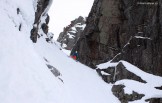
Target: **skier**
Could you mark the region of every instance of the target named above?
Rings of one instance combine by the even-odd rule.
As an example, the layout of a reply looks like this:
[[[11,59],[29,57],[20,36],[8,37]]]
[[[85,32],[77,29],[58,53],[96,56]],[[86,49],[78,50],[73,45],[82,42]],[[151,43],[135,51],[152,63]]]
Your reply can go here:
[[[78,60],[78,52],[76,50],[71,56],[74,60]]]

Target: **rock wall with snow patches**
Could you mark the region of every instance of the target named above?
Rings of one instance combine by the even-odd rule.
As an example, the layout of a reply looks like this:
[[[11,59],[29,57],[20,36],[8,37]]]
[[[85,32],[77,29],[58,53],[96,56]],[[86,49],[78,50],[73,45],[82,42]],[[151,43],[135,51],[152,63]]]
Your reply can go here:
[[[88,65],[95,65],[107,61],[111,60],[115,61],[124,60],[128,61],[133,64],[145,71],[157,75],[162,75],[162,35],[161,31],[162,19],[160,19],[162,16],[162,0],[143,0],[145,1],[137,0],[95,0],[91,11],[87,19],[87,25],[85,29],[83,34],[77,44],[75,48],[79,53],[79,57],[81,62]]]
[[[107,62],[110,64],[103,68],[97,66],[98,67],[97,71],[104,81],[115,84],[117,81],[121,81],[125,79],[129,79],[132,80],[137,81],[143,84],[147,84],[147,81],[143,80],[143,76],[139,76],[129,71],[131,67],[127,66],[120,61],[123,60],[128,62],[146,72],[155,75],[162,76],[162,18],[162,0],[95,0],[86,22],[86,26],[80,38],[74,48],[75,51],[78,51],[79,55],[79,61],[91,67],[96,68],[96,66],[96,65]],[[125,86],[116,86],[112,89],[113,93],[121,102],[121,103],[125,103],[139,99],[140,99],[146,94],[139,94],[135,92],[131,92],[134,94],[129,95],[125,93],[123,89]],[[151,103],[162,103],[162,100],[158,96],[152,96],[152,98],[145,100]],[[119,65],[111,66],[114,63],[116,63]],[[102,72],[109,74],[103,75]],[[129,68],[128,71],[127,72],[126,68]],[[152,99],[156,97],[158,99]],[[143,103],[142,101],[138,103]]]
[[[49,18],[48,11],[51,5],[53,0],[38,0],[37,3],[35,11],[35,18],[33,26],[33,29],[31,31],[31,37],[30,35],[31,40],[35,43],[37,42],[37,38],[38,38],[44,34],[48,35],[47,36],[46,40],[47,42],[51,40],[53,38],[53,34],[52,33],[48,33],[48,28]]]

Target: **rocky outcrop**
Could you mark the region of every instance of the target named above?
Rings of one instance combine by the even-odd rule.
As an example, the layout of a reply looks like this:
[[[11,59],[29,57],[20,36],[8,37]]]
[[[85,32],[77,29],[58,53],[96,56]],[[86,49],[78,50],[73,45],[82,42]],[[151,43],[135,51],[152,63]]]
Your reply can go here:
[[[154,87],[157,89],[162,90],[162,86],[160,87]]]
[[[98,69],[96,69],[96,70],[99,75],[106,83],[113,84],[112,88],[112,92],[121,102],[122,103],[127,103],[131,101],[139,100],[143,99],[144,101],[142,102],[141,100],[141,103],[142,103],[145,101],[146,101],[150,103],[162,103],[162,98],[159,96],[153,96],[153,98],[151,98],[147,96],[148,94],[144,92],[146,87],[147,87],[151,84],[150,83],[154,85],[154,86],[153,86],[149,89],[153,91],[155,90],[157,92],[161,92],[161,83],[157,83],[155,86],[154,84],[154,82],[156,79],[154,77],[158,77],[160,76],[155,76],[151,75],[140,70],[137,70],[140,68],[138,68],[127,62],[127,64],[125,61],[121,61],[117,63],[104,63],[100,65],[97,65]],[[153,80],[153,81],[151,81],[145,78],[149,78],[149,77]],[[105,65],[109,66],[107,67],[107,69]],[[148,88],[145,90],[149,90]],[[149,76],[153,76],[153,77],[151,77]],[[146,76],[149,75],[148,77]],[[158,82],[160,82],[159,80]],[[139,88],[138,86],[139,84]],[[132,94],[131,92],[132,90]],[[131,85],[132,84],[134,85]]]
[[[31,35],[30,37],[34,44],[35,43],[37,42],[37,38],[38,38],[44,34],[46,34],[48,39],[52,39],[54,37],[52,36],[51,38],[51,34],[52,33],[48,34],[48,29],[49,17],[47,13],[48,10],[52,2],[52,0],[38,0],[37,2],[37,6],[35,14],[35,18],[33,26],[33,29],[31,31]]]
[[[46,64],[47,66],[51,71],[55,77],[57,77],[61,75],[61,74],[56,68],[49,64]]]
[[[117,66],[113,67],[109,67],[106,69],[96,69],[97,73],[101,76],[104,81],[108,83],[115,83],[115,82],[120,80],[127,79],[134,80],[142,83],[146,83],[146,81],[142,79],[142,78],[131,72],[127,70],[125,66],[121,63],[120,62]]]
[[[64,28],[63,32],[61,32],[57,40],[59,42],[60,42],[62,47],[67,50],[72,50],[73,47],[77,41],[84,29],[85,25],[85,19],[81,16],[78,17],[78,18],[72,21],[71,20],[71,24]]]
[[[146,100],[146,102],[153,103],[162,103],[162,98],[153,98]]]
[[[140,100],[144,95],[145,94],[140,94],[134,91],[133,90],[132,94],[128,94],[124,92],[124,87],[126,86],[122,85],[113,85],[112,90],[113,94],[122,102],[120,103],[128,103],[130,101]]]
[[[162,0],[143,0],[145,1],[139,0],[95,0],[93,6],[89,15],[87,19],[86,26],[84,31],[74,48],[74,49],[78,51],[79,55],[79,61],[87,65],[91,66],[107,61],[112,60],[116,62],[120,60],[125,60],[145,71],[157,75],[162,75],[162,33],[161,31],[162,19]]]

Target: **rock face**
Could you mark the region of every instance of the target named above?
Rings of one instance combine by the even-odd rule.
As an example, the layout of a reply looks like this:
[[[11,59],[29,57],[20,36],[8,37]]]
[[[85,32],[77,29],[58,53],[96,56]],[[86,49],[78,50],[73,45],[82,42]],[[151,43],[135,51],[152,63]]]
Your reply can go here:
[[[37,6],[35,14],[35,18],[33,26],[33,29],[31,31],[31,35],[30,37],[34,44],[35,43],[37,42],[37,38],[38,38],[44,34],[45,34],[47,35],[47,39],[46,39],[47,41],[53,38],[53,35],[52,37],[50,32],[48,35],[48,30],[49,17],[47,13],[48,10],[52,2],[52,0],[38,0],[37,2]]]
[[[87,19],[86,26],[84,31],[74,48],[74,50],[77,50],[79,54],[79,61],[87,65],[91,66],[107,61],[112,60],[114,61],[125,60],[147,72],[157,75],[162,75],[162,33],[161,29],[162,21],[162,7],[162,0],[105,0],[95,0],[93,6],[89,15]]]
[[[124,68],[126,67],[121,63],[120,62],[117,66],[113,67],[109,67],[106,69],[96,69],[97,73],[101,76],[104,81],[108,83],[115,83],[115,82],[120,80],[127,79],[138,81],[142,83],[146,83],[146,81],[142,80],[141,77],[140,77],[135,74],[131,72]],[[104,73],[108,73],[110,75],[105,75]]]
[[[64,28],[63,32],[61,32],[57,40],[59,42],[60,42],[62,47],[67,50],[71,50],[80,36],[84,29],[85,25],[85,19],[81,16],[78,17],[78,18],[72,21],[71,20],[71,24]]]
[[[145,94],[140,94],[136,92],[133,91],[132,94],[127,94],[125,93],[123,88],[126,86],[122,85],[113,85],[112,90],[113,94],[122,102],[120,103],[128,103],[129,101],[133,101],[141,99],[144,95]]]
[[[162,76],[162,25],[162,9],[162,0],[95,0],[86,22],[86,26],[81,36],[74,47],[72,51],[78,51],[79,61],[91,67],[94,67],[99,64],[109,61],[114,62],[118,62],[122,60],[126,61],[136,66],[146,72],[156,75]],[[142,78],[133,73],[132,73],[125,69],[124,65],[120,64],[114,67],[110,67],[106,69],[97,69],[98,74],[100,75],[105,82],[109,83],[113,83],[117,81],[125,79],[129,79],[141,82],[146,83]],[[126,103],[130,101],[141,99],[145,95],[136,93],[137,92],[132,92],[132,94],[125,94],[123,90],[124,86],[120,85],[114,85],[112,89],[113,94],[122,102],[120,103]],[[151,103],[162,103],[161,98],[152,98],[148,100]],[[158,89],[161,87],[157,87]]]
[[[132,92],[127,92],[128,88],[132,88],[133,86],[135,87],[139,85],[139,84],[146,85],[150,83],[150,82],[151,81],[145,80],[147,78],[143,78],[147,75],[142,74],[146,72],[140,73],[138,72],[140,71],[136,71],[140,68],[133,68],[132,66],[124,64],[126,63],[121,61],[114,65],[109,65],[108,68],[104,67],[100,65],[97,67],[102,67],[97,69],[96,70],[99,75],[106,83],[110,83],[113,84],[112,89],[111,89],[114,96],[116,96],[121,102],[122,103],[127,103],[131,101],[139,100],[143,99],[143,100],[148,102],[151,103],[162,103],[162,98],[160,97],[146,98],[147,99],[143,98],[146,96],[147,97],[148,94],[145,94],[145,92],[139,91],[137,90],[140,89],[145,91],[145,90],[142,86],[137,89],[131,89]],[[161,83],[160,86],[156,87],[156,86],[151,87],[150,89],[150,91],[152,87],[153,88],[156,90],[160,90],[158,91],[161,92]],[[132,81],[134,82],[130,82],[127,84],[128,81]],[[127,85],[129,84],[133,84],[134,85]],[[133,73],[132,70],[135,70]],[[152,84],[154,81],[151,82]],[[137,84],[134,84],[135,82]],[[143,103],[142,100],[141,103]],[[141,74],[143,75],[138,75]],[[155,80],[157,79],[152,79]],[[106,65],[105,63],[104,65]],[[147,90],[149,90],[148,88]],[[130,69],[131,68],[133,69]],[[135,74],[136,73],[138,74]]]

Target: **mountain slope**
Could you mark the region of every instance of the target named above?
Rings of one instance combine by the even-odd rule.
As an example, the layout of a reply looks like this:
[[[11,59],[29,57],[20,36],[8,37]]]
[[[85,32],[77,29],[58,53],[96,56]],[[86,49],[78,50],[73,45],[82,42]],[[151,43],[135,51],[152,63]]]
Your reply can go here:
[[[0,9],[1,14],[0,15],[0,29],[1,33],[0,38],[1,43],[0,46],[0,91],[0,102],[3,103],[77,103],[106,103],[109,101],[112,103],[118,103],[119,101],[112,95],[111,90],[112,85],[105,85],[107,84],[100,79],[95,71],[73,60],[63,53],[54,43],[50,44],[46,42],[45,38],[47,38],[45,34],[37,40],[37,44],[33,44],[30,38],[30,32],[33,27],[34,21],[34,16],[37,3],[32,0],[23,1],[19,0],[1,0],[0,3],[1,8]],[[60,72],[60,73],[53,75],[50,69],[55,72]]]
[[[0,15],[0,42],[1,40],[0,47],[0,103],[77,103],[118,103],[122,102],[127,103],[144,103],[150,100],[150,103],[154,103],[161,102],[161,97],[162,93],[160,88],[161,88],[162,81],[161,77],[152,75],[144,72],[140,70],[136,67],[129,63],[123,60],[115,63],[109,62],[104,64],[98,65],[97,74],[95,70],[88,67],[74,60],[62,52],[59,47],[55,42],[51,40],[47,42],[47,38],[52,38],[41,29],[41,24],[45,22],[45,18],[47,14],[40,17],[40,24],[35,25],[35,12],[38,10],[37,5],[38,7],[37,1],[32,0],[24,1],[22,4],[22,0],[1,0],[0,3],[1,8],[0,9],[1,14]],[[31,30],[36,26],[38,30],[36,34],[35,43],[31,40]],[[100,79],[111,82],[108,84]],[[50,4],[46,7],[48,8]],[[40,11],[43,13],[45,11]],[[98,76],[98,73],[101,77]]]

